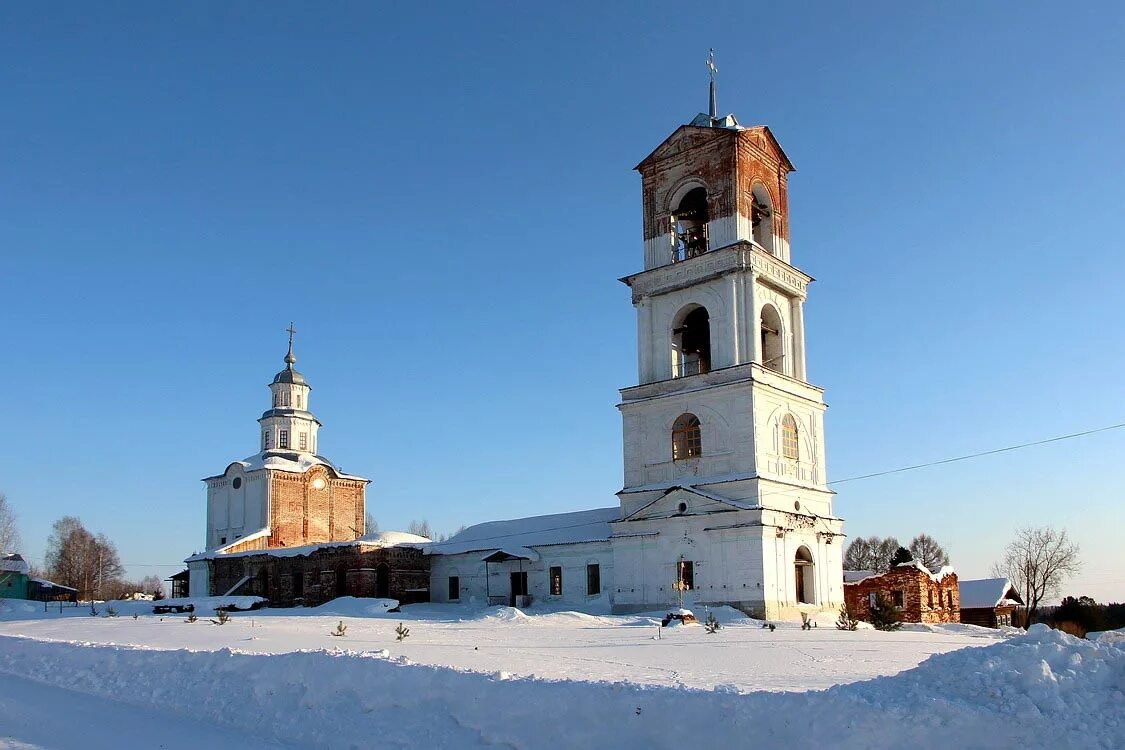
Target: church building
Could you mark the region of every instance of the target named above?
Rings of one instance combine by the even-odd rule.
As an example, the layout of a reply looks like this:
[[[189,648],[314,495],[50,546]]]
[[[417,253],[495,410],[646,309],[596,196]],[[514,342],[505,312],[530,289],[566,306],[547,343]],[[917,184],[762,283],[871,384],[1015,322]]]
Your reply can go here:
[[[387,596],[423,592],[428,584],[428,565],[419,546],[430,540],[406,534],[365,535],[366,478],[346,473],[318,452],[320,422],[309,410],[310,384],[294,367],[293,329],[290,325],[289,349],[284,359],[285,367],[270,382],[271,407],[260,416],[260,452],[228,465],[222,473],[203,479],[207,487],[205,551],[187,559],[190,596],[257,595],[276,603],[320,602],[341,595]]]
[[[807,381],[804,305],[812,278],[792,264],[789,229],[788,176],[795,169],[768,126],[742,127],[732,114],[718,118],[712,77],[711,111],[678,128],[636,167],[642,177],[643,269],[625,278],[637,316],[638,384],[621,389],[625,480],[617,507],[477,525],[431,548],[431,598],[440,601],[549,602],[626,612],[662,609],[678,602],[731,605],[763,618],[795,618],[802,612],[838,609],[843,601],[842,559],[843,521],[833,513],[833,495],[826,482],[823,390]]]

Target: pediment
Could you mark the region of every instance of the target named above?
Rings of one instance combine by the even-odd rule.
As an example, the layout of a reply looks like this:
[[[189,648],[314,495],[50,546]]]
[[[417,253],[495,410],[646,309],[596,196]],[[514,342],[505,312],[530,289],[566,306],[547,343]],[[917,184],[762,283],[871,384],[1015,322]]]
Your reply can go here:
[[[749,141],[755,147],[761,151],[771,155],[784,167],[786,172],[794,172],[795,168],[770,130],[768,126],[756,126],[745,129],[739,133],[739,137],[745,141]]]
[[[728,129],[683,125],[677,129],[634,168],[641,171],[647,164],[665,159],[699,147],[720,139],[732,137],[736,132]]]
[[[728,500],[709,493],[704,493],[689,486],[687,487],[672,487],[647,505],[643,506],[623,520],[628,521],[649,520],[712,514],[746,509],[745,504],[734,500]]]

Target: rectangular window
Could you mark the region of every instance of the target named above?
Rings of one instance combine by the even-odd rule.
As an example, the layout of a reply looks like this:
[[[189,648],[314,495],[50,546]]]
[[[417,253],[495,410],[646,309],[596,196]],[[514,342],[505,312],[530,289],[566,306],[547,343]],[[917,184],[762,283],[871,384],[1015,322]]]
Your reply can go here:
[[[303,451],[308,449],[308,436],[306,432],[301,432],[299,435],[299,448]]]
[[[299,392],[295,397],[296,401],[296,408],[298,409],[302,409],[302,396]]]
[[[288,407],[290,404],[290,395],[288,391],[283,391],[281,394],[281,407]]]
[[[952,609],[954,607],[952,591],[948,591],[947,594],[948,608]]]
[[[682,583],[684,590],[690,590],[694,589],[694,576],[693,561],[680,561],[679,566],[678,581]]]
[[[450,576],[448,580],[448,601],[458,601],[460,592],[459,583],[459,576]]]
[[[601,590],[600,577],[600,564],[587,564],[587,595],[592,596],[600,594]]]
[[[892,595],[894,606],[899,607],[904,606],[904,592],[901,590],[897,590],[893,592],[892,591]]]
[[[873,609],[877,606],[877,592],[869,592],[869,607]]]
[[[270,434],[268,431],[264,431],[262,435],[262,449],[267,451],[270,447]]]
[[[928,607],[933,608],[934,602],[933,590],[929,588],[928,593]]]
[[[279,430],[279,448],[289,448],[289,438],[287,430]]]
[[[562,596],[562,567],[555,566],[549,568],[550,596]]]

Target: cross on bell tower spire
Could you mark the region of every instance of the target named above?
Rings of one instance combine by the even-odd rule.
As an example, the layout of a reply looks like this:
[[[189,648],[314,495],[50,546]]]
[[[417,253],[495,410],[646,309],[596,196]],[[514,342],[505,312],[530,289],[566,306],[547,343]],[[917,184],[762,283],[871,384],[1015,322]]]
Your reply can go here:
[[[709,115],[712,120],[718,119],[717,94],[717,89],[716,78],[718,70],[715,63],[715,56],[714,49],[711,47],[707,63],[710,75],[709,100]]]

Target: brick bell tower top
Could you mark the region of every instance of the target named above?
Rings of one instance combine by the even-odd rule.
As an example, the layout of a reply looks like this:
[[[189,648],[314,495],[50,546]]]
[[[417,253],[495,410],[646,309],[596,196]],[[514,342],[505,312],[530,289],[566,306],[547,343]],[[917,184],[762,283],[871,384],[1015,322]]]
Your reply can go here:
[[[739,243],[756,245],[789,264],[789,244],[787,175],[795,169],[767,126],[743,127],[732,114],[718,117],[713,50],[707,64],[711,73],[709,114],[701,113],[673,133],[635,167],[642,177],[643,217],[646,271]]]

